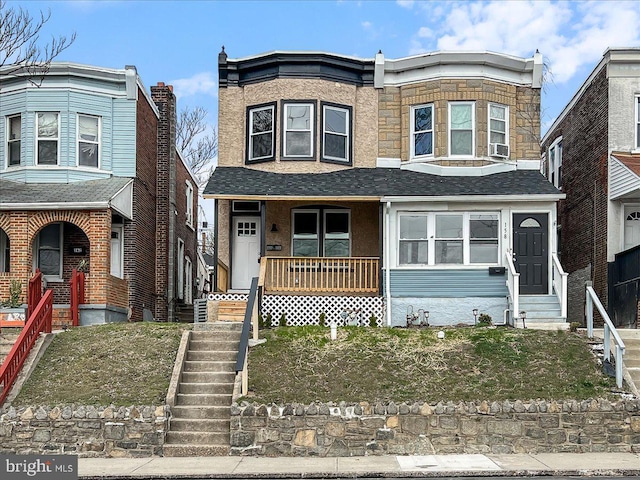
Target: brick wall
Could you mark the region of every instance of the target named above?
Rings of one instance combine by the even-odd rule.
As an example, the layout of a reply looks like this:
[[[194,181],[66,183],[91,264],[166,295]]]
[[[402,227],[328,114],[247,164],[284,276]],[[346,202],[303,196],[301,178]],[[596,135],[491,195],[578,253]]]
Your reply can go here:
[[[197,251],[198,247],[197,243],[198,207],[198,187],[195,181],[191,176],[181,160],[177,160],[176,179],[176,205],[175,207],[177,211],[175,233],[177,237],[182,239],[185,243],[185,256],[191,260],[193,268],[192,273],[191,283],[194,288],[194,297],[195,295],[195,280],[197,272]],[[192,226],[188,226],[186,222],[186,206],[187,204],[186,199],[187,181],[189,181],[193,189],[193,213]],[[177,280],[178,271],[177,262],[174,269],[174,275]],[[182,261],[176,257],[176,262]]]
[[[435,149],[434,157],[448,157],[448,104],[454,101],[475,101],[475,138],[476,148],[474,155],[480,158],[488,158],[488,104],[491,102],[509,106],[509,130],[510,159],[539,159],[538,146],[540,126],[540,90],[527,87],[519,87],[510,84],[480,79],[441,79],[398,87],[385,87],[379,94],[379,156],[408,160],[410,155],[411,106],[425,104],[434,104]],[[439,164],[449,166],[469,165],[468,161],[435,160]],[[472,160],[471,165],[480,166],[490,163],[487,161]]]
[[[605,68],[594,79],[582,96],[558,126],[547,135],[548,139],[542,146],[542,151],[546,152],[548,148],[558,137],[562,136],[562,190],[568,198],[559,202],[558,211],[558,223],[561,227],[561,239],[560,252],[563,268],[570,274],[569,279],[578,278],[582,283],[584,275],[572,276],[572,273],[590,267],[593,287],[605,306],[607,302],[607,212],[608,194],[607,190],[608,148],[607,141],[608,84]],[[584,285],[569,287],[573,290],[584,292]]]

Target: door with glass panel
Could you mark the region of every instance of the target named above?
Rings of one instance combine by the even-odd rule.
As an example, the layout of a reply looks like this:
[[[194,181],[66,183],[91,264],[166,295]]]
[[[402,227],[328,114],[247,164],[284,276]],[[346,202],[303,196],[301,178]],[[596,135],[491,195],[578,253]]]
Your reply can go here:
[[[548,214],[513,214],[514,238],[514,262],[516,270],[520,275],[520,294],[548,294]]]

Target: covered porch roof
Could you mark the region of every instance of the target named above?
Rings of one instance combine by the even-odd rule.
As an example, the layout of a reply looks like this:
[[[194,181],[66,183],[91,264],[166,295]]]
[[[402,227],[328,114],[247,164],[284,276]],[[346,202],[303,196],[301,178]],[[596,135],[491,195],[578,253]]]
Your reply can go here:
[[[204,190],[205,198],[221,199],[282,200],[300,199],[317,200],[336,199],[370,201],[400,197],[436,200],[462,196],[468,199],[476,196],[485,197],[534,198],[542,200],[557,200],[565,197],[538,170],[516,170],[484,176],[442,176],[394,168],[354,168],[325,173],[312,173],[296,174],[276,173],[241,167],[217,167],[211,176]]]
[[[613,200],[625,198],[636,198],[640,197],[640,154],[620,152],[611,152],[611,159],[610,198]]]

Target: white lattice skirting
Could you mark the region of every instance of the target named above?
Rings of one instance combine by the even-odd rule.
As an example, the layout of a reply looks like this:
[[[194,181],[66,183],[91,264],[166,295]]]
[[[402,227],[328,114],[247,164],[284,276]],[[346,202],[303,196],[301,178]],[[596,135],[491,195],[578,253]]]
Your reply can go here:
[[[207,301],[221,301],[219,300],[228,301],[248,301],[248,294],[240,293],[210,293],[207,297]]]
[[[320,314],[325,313],[325,324],[335,321],[339,326],[350,325],[369,326],[371,317],[374,317],[378,326],[385,326],[385,306],[383,297],[326,296],[318,296],[304,295],[300,296],[288,295],[263,295],[261,313],[264,319],[271,314],[271,326],[279,326],[283,314],[288,326],[320,325]]]

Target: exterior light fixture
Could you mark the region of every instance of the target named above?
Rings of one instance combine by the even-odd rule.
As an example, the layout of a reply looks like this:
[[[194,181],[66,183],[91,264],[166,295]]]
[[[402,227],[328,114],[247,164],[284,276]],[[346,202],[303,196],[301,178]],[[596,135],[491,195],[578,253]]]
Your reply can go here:
[[[478,309],[476,308],[475,307],[472,311],[474,318],[474,325],[478,324],[477,323]]]
[[[523,328],[526,328],[526,311],[520,311],[519,314],[520,319],[521,319],[523,324]]]
[[[273,223],[270,230],[272,232],[278,232],[277,224]]]

